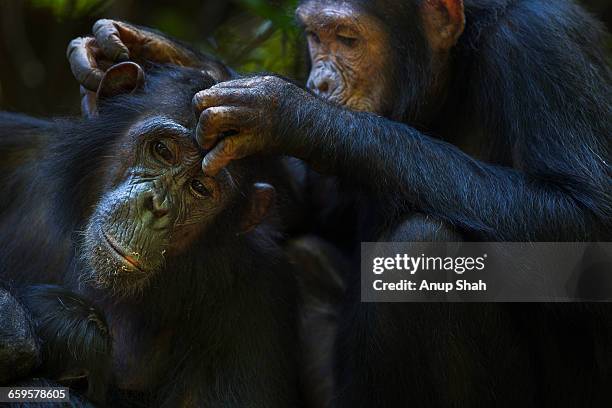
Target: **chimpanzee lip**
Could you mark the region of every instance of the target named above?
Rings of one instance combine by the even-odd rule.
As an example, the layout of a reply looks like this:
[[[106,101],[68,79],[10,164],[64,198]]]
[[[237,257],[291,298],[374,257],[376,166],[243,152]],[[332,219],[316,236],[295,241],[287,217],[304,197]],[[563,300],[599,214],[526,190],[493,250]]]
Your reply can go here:
[[[102,230],[102,234],[107,242],[109,246],[123,261],[127,263],[131,266],[142,272],[144,272],[137,261],[131,257],[125,254],[126,252],[113,237],[109,235],[106,231]]]

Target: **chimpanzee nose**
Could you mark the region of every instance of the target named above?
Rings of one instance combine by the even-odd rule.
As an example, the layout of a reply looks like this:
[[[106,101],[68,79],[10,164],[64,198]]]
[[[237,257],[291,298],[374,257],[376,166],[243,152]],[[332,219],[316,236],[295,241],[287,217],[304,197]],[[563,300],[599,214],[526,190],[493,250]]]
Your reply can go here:
[[[316,81],[319,83],[316,83],[316,87],[320,93],[327,93],[329,89],[329,82],[326,80],[322,80],[320,81]]]
[[[170,211],[169,204],[169,200],[166,194],[153,193],[150,197],[150,208],[149,208],[153,215],[157,218],[161,218],[167,215]]]
[[[328,97],[333,93],[337,86],[338,82],[338,75],[332,64],[327,61],[319,61],[312,69],[306,86],[316,94],[322,97]]]
[[[318,95],[322,96],[326,96],[329,92],[330,88],[330,83],[329,79],[324,77],[320,75],[316,75],[309,80],[307,86]]]

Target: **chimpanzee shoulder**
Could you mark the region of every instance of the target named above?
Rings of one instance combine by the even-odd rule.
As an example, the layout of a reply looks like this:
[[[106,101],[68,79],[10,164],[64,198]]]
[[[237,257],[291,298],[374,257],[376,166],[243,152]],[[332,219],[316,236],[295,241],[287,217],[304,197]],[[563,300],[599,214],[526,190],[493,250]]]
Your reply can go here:
[[[603,136],[612,132],[612,122],[601,119],[612,116],[612,73],[604,52],[608,35],[601,24],[575,3],[555,0],[546,2],[529,0],[510,2],[504,1],[488,2],[466,1],[466,28],[454,53],[456,71],[453,91],[444,113],[442,122],[461,123],[472,137],[471,143],[482,148],[479,157],[493,163],[516,168],[565,190],[578,202],[603,219],[610,219],[609,178],[605,158],[610,156],[610,148]]]

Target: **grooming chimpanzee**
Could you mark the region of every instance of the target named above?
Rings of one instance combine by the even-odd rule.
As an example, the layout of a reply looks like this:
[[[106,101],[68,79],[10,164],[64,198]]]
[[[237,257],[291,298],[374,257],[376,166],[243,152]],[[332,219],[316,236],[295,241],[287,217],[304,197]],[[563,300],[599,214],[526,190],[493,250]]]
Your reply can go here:
[[[356,195],[355,211],[332,211],[320,232],[346,232],[336,240],[431,240],[450,239],[540,241],[610,239],[612,210],[609,136],[612,130],[612,74],[602,46],[606,36],[600,25],[571,0],[393,0],[361,1],[303,0],[296,14],[306,33],[311,60],[310,93],[278,77],[245,78],[222,83],[197,94],[194,105],[200,114],[197,139],[208,152],[203,163],[206,174],[215,174],[232,160],[263,151],[297,156],[322,172],[338,177],[345,199]],[[342,407],[404,406],[408,402],[430,406],[468,405],[579,406],[610,402],[610,312],[606,306],[568,305],[435,305],[359,304],[359,273],[347,274],[347,292],[341,307],[335,369],[337,385],[336,404]],[[169,40],[123,23],[104,20],[97,22],[94,39],[74,41],[68,49],[73,71],[85,86],[99,56],[137,58],[143,49],[165,49]],[[180,51],[182,64],[200,65],[187,51]]]
[[[104,384],[109,377],[115,390],[112,405],[121,404],[124,392],[133,393],[143,405],[227,407],[278,407],[299,406],[297,396],[295,283],[291,268],[276,245],[277,223],[275,197],[284,198],[287,187],[280,173],[278,159],[247,159],[210,178],[201,172],[202,151],[194,138],[196,119],[190,106],[194,92],[210,87],[216,81],[208,74],[189,68],[157,67],[145,76],[139,65],[129,62],[116,65],[106,72],[97,92],[97,115],[89,119],[44,121],[13,114],[0,115],[0,158],[13,163],[0,180],[0,276],[30,315],[44,352],[42,374],[59,381],[86,376],[90,381],[89,395],[102,400]]]

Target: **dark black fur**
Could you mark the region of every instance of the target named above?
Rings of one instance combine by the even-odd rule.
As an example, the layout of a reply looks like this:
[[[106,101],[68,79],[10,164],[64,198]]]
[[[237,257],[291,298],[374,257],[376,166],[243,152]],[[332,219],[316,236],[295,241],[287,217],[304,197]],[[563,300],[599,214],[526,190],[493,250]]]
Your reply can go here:
[[[37,339],[32,322],[29,315],[20,303],[8,290],[0,288],[0,360],[2,363],[0,366],[0,383],[4,384],[15,378],[27,375],[40,363],[40,344]]]
[[[88,386],[87,395],[90,400],[97,403],[104,403],[109,382],[112,358],[110,333],[106,322],[100,311],[87,300],[59,286],[49,285],[34,285],[26,288],[20,295],[20,301],[33,318],[36,333],[42,343],[41,364],[34,373],[38,376],[61,381],[70,385],[86,378]]]
[[[275,243],[275,229],[270,221],[247,234],[236,235],[236,227],[254,181],[271,181],[277,173],[277,160],[245,160],[231,168],[232,175],[241,193],[186,254],[167,261],[165,270],[156,276],[141,296],[125,299],[116,299],[78,282],[83,273],[78,254],[79,233],[104,189],[101,182],[109,145],[143,115],[165,115],[192,129],[196,124],[190,105],[193,94],[212,85],[212,80],[195,70],[166,67],[147,74],[144,90],[129,96],[115,97],[102,105],[99,117],[91,120],[67,120],[43,121],[6,113],[0,114],[0,157],[14,162],[0,177],[0,277],[18,288],[35,283],[55,283],[80,295],[99,308],[112,328],[114,353],[126,348],[130,357],[142,362],[136,372],[113,365],[114,380],[120,382],[125,370],[140,382],[142,394],[134,399],[148,404],[174,406],[187,401],[203,406],[244,407],[297,406],[295,299],[293,275]],[[77,336],[80,343],[93,345],[100,340],[88,339],[89,327],[81,321],[68,336]],[[71,320],[66,316],[60,321],[52,322],[60,333],[70,329]],[[32,304],[35,309],[44,307],[54,288],[46,288],[44,298]],[[82,350],[87,355],[75,357],[87,361],[96,361],[96,350]],[[78,351],[67,344],[61,351]],[[15,151],[24,157],[16,161]]]

